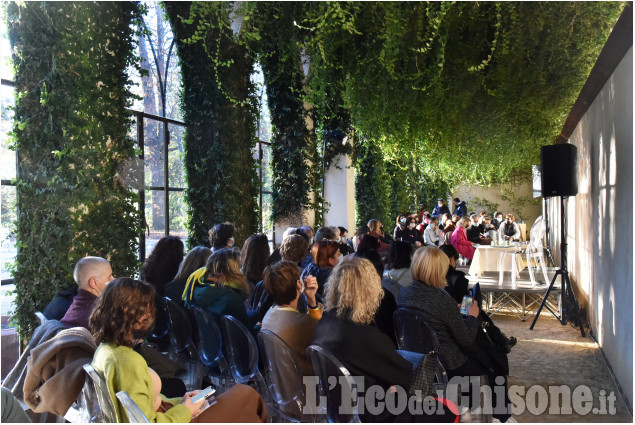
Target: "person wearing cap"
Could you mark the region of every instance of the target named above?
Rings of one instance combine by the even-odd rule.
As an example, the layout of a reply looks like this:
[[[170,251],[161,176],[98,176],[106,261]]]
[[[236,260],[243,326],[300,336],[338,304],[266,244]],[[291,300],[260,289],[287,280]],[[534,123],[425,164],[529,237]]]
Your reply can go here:
[[[460,217],[467,215],[467,209],[465,201],[460,201],[460,199],[458,198],[454,198],[454,202],[455,208],[453,213],[454,215],[458,215]]]
[[[432,212],[432,217],[434,217],[438,218],[443,214],[445,213],[450,214],[450,211],[445,202],[441,197],[440,199],[439,197],[437,207],[436,205]]]

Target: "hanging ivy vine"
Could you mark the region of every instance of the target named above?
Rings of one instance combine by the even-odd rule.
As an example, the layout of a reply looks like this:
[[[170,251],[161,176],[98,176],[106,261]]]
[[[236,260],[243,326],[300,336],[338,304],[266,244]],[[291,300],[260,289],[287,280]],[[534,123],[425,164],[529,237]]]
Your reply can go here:
[[[253,49],[249,47],[251,32],[247,29],[235,35],[232,30],[230,16],[233,12],[231,3],[215,2],[165,2],[165,8],[174,33],[182,70],[183,91],[181,95],[184,121],[188,124],[184,141],[186,174],[189,188],[186,193],[190,213],[188,218],[189,246],[208,245],[208,230],[215,224],[228,221],[236,226],[236,244],[240,246],[246,238],[257,231],[259,214],[256,198],[258,191],[255,164],[252,151],[256,142],[255,136],[256,108],[254,86],[250,79],[254,64]],[[243,26],[251,26],[250,21],[244,20]]]
[[[293,23],[295,16],[302,11],[302,4],[294,2],[260,2],[252,17],[260,34],[258,46],[258,59],[263,69],[272,127],[272,139],[273,209],[273,220],[284,220],[298,227],[305,224],[303,216],[304,208],[313,206],[308,193],[315,188],[315,175],[320,173],[321,167],[319,159],[315,157],[315,135],[307,126],[307,120],[310,115],[304,104],[302,97],[304,90],[303,81],[304,77],[300,50],[301,32]]]
[[[128,135],[132,117],[126,109],[132,99],[126,67],[139,65],[133,54],[134,26],[141,20],[139,4],[127,2],[83,3],[26,2],[7,4],[9,34],[15,67],[16,101],[13,135],[18,156],[17,203],[19,214],[16,222],[18,249],[13,275],[17,294],[15,316],[22,336],[28,338],[36,325],[35,311],[42,310],[58,291],[74,284],[72,273],[74,264],[85,255],[102,256],[110,260],[115,275],[131,275],[138,269],[136,240],[140,230],[140,217],[136,208],[137,196],[128,186],[135,183],[123,179],[135,154],[134,142]]]

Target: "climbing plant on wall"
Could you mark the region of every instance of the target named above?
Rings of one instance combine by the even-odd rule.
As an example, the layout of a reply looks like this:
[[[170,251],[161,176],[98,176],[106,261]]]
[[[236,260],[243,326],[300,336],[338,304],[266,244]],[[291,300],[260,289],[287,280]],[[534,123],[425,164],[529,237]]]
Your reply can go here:
[[[356,169],[355,178],[355,196],[356,204],[357,226],[365,224],[371,219],[377,219],[383,222],[386,229],[390,230],[390,225],[393,221],[391,217],[392,212],[388,210],[390,192],[389,179],[385,169],[383,156],[377,142],[371,139],[367,139],[362,135],[358,135],[358,139],[355,145],[354,160]]]
[[[252,151],[255,145],[256,108],[254,86],[250,79],[254,64],[253,49],[249,47],[251,31],[247,30],[234,33],[231,25],[232,3],[214,2],[165,2],[165,8],[174,33],[182,70],[183,89],[182,96],[183,119],[187,124],[185,139],[185,163],[188,185],[186,196],[190,211],[188,225],[190,246],[208,245],[208,230],[217,223],[228,221],[236,225],[236,242],[238,246],[258,228],[257,179]],[[250,26],[249,20],[243,22],[243,26]]]
[[[57,291],[74,285],[72,273],[74,265],[80,258],[89,255],[101,256],[110,260],[115,275],[132,275],[137,269],[137,238],[140,227],[140,217],[135,205],[138,196],[128,187],[135,182],[124,178],[135,155],[134,142],[128,135],[132,115],[126,110],[132,96],[128,89],[130,82],[125,71],[127,67],[138,65],[133,55],[134,24],[141,19],[139,4],[128,2],[79,3],[26,2],[7,4],[9,36],[14,53],[16,99],[14,135],[18,157],[17,204],[19,215],[16,223],[18,250],[13,275],[17,293],[15,316],[22,336],[28,337],[36,326],[34,312],[43,309]]]

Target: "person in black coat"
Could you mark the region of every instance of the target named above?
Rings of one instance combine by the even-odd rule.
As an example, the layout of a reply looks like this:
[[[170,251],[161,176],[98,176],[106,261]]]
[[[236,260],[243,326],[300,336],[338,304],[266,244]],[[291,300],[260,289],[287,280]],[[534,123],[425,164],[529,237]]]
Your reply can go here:
[[[371,262],[366,259],[357,257],[346,257],[334,269],[327,283],[325,294],[326,310],[316,327],[312,344],[322,347],[335,356],[349,371],[353,376],[360,376],[364,378],[364,388],[367,389],[374,385],[382,387],[384,391],[390,391],[391,387],[401,386],[407,393],[411,384],[413,369],[412,364],[398,354],[388,337],[371,324],[383,295],[380,278]],[[407,409],[399,415],[393,415],[386,408],[376,415],[367,410],[359,416],[363,422],[385,422],[448,421],[454,419],[445,408],[446,415],[437,416],[413,415]]]

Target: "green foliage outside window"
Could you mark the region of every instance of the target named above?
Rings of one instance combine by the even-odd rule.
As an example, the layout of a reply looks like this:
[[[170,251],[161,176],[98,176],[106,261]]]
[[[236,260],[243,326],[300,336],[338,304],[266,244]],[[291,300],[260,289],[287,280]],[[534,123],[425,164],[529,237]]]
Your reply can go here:
[[[84,3],[26,2],[8,4],[9,38],[14,51],[16,101],[14,134],[15,146],[19,158],[17,188],[17,227],[18,250],[13,275],[17,291],[15,316],[21,336],[28,337],[36,326],[35,311],[42,310],[58,291],[75,285],[72,274],[74,264],[86,255],[102,256],[110,260],[115,276],[132,275],[137,269],[137,237],[140,227],[140,217],[135,205],[138,196],[124,184],[122,177],[135,154],[134,142],[127,134],[132,118],[126,109],[131,98],[126,68],[138,64],[133,55],[133,24],[141,18],[137,3],[122,2]]]

